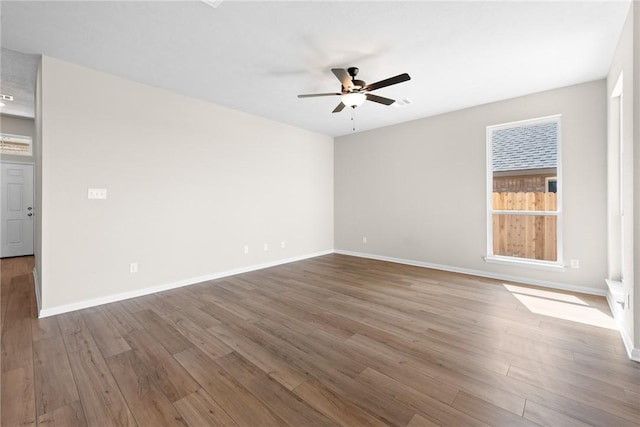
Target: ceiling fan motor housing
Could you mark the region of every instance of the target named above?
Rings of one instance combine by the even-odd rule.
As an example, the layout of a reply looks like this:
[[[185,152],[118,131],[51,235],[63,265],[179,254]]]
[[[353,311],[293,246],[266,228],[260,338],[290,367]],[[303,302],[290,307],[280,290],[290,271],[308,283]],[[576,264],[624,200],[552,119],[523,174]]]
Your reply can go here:
[[[351,67],[347,69],[349,76],[351,76],[353,85],[354,86],[354,90],[359,90],[365,87],[366,86],[366,82],[362,80],[356,80],[355,77],[358,73],[359,72],[359,68],[355,67]]]
[[[366,86],[366,82],[362,80],[358,80],[354,79],[353,81],[354,89],[359,90],[365,87]]]

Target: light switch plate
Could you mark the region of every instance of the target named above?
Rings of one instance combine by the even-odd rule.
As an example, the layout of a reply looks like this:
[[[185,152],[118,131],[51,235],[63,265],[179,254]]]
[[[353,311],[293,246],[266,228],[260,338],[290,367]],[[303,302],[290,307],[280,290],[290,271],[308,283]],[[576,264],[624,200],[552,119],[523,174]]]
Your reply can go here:
[[[88,191],[88,199],[107,199],[107,189],[99,188],[89,188]]]

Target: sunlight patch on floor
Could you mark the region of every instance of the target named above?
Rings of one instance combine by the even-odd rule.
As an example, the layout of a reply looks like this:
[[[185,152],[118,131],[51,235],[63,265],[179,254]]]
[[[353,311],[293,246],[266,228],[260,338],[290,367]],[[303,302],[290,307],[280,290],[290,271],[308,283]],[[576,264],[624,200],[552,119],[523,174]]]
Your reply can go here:
[[[596,308],[593,307],[583,300],[573,295],[539,289],[534,289],[512,285],[502,285],[508,290],[529,310],[533,313],[599,327],[615,330],[617,329],[615,320],[609,315]]]
[[[515,294],[519,294],[539,297],[553,300],[562,301],[570,303],[584,305],[589,305],[581,299],[573,295],[568,294],[564,294],[552,291],[540,289],[536,289],[514,285],[502,284],[506,289]]]

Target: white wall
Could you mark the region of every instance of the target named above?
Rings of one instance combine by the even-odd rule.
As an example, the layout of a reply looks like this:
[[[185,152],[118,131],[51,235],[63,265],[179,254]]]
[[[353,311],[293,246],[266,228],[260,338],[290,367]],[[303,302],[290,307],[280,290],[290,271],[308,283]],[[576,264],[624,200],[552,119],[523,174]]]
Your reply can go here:
[[[42,293],[42,228],[44,220],[42,212],[42,203],[43,199],[42,192],[42,178],[43,174],[42,149],[42,56],[38,61],[35,89],[35,98],[34,102],[35,110],[35,134],[33,142],[34,146],[33,148],[35,156],[35,178],[34,182],[35,190],[35,201],[34,205],[35,209],[34,252],[35,258],[35,290],[39,312],[42,307],[41,295]]]
[[[42,63],[42,228],[42,307],[50,313],[88,301],[241,268],[331,250],[333,245],[333,139],[328,137],[143,85],[44,56]],[[108,200],[87,200],[88,187],[107,188]],[[139,262],[139,273],[129,274],[130,262]],[[243,245],[250,245],[250,254],[243,254]],[[263,250],[263,243],[269,243],[269,252]]]
[[[632,4],[632,8],[634,27],[633,56],[633,81],[635,82],[633,94],[634,103],[633,101],[634,153],[634,198],[635,206],[634,211],[635,215],[634,220],[634,251],[635,255],[634,260],[634,270],[640,273],[640,86],[640,2],[636,0]],[[635,360],[640,361],[640,282],[637,276],[634,282],[634,303],[632,308],[634,315],[635,322],[634,333],[634,356]]]
[[[601,80],[476,107],[367,132],[337,138],[335,142],[335,249],[434,264],[445,267],[494,275],[505,275],[600,292],[604,292],[606,272],[606,126],[605,81]],[[562,113],[562,155],[564,202],[564,261],[580,259],[580,268],[560,272],[484,263],[487,244],[486,201],[486,126]],[[364,235],[369,241],[365,244],[361,241]]]
[[[640,242],[638,238],[634,238],[634,152],[634,122],[636,114],[634,114],[634,93],[639,89],[635,87],[634,68],[634,6],[633,2],[621,34],[610,68],[607,79],[608,124],[609,132],[608,144],[611,155],[609,159],[610,180],[609,191],[610,198],[609,205],[615,216],[619,216],[620,196],[620,190],[617,182],[620,171],[618,146],[619,142],[619,116],[617,112],[619,101],[611,98],[621,73],[623,77],[622,106],[622,141],[625,158],[622,168],[623,184],[622,206],[625,212],[624,225],[624,247],[622,251],[622,256],[624,260],[623,276],[624,294],[629,294],[632,300],[634,296],[635,272],[640,265],[634,269],[634,241]],[[619,323],[623,329],[622,333],[628,343],[633,340],[634,332],[634,304],[629,305],[625,303],[624,307],[614,306]],[[612,235],[614,243],[621,244]],[[619,224],[619,219],[612,219]],[[612,229],[614,233],[619,230]]]

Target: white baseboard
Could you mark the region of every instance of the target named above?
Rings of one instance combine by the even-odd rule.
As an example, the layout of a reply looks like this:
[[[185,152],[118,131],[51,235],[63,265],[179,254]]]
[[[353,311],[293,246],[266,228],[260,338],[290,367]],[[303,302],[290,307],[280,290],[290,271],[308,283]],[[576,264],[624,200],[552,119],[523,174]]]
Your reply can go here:
[[[609,290],[606,295],[607,302],[616,322],[626,350],[629,358],[637,362],[640,362],[640,349],[634,347],[633,341],[624,327],[622,320],[622,307],[616,300],[616,296]]]
[[[640,362],[640,349],[634,347],[633,341],[629,335],[626,330],[620,323],[618,320],[619,318],[614,315],[618,324],[618,328],[624,344],[626,350],[629,358],[637,362]]]
[[[137,297],[186,286],[217,279],[263,269],[319,256],[330,254],[334,252],[333,250],[329,250],[320,252],[292,257],[260,264],[248,266],[183,280],[112,295],[49,308],[41,309],[39,303],[39,318],[47,317],[87,308]]]
[[[606,290],[602,289],[598,289],[569,284],[528,278],[519,276],[514,276],[488,272],[484,271],[451,266],[419,261],[403,259],[379,255],[364,253],[341,250],[335,250],[334,253],[391,262],[439,270],[465,274],[494,279],[515,282],[561,290],[576,292],[586,294],[602,296],[606,296]]]
[[[640,348],[634,348],[631,338],[620,323],[620,310],[613,295],[609,291],[562,283],[531,279],[526,277],[506,275],[471,269],[372,254],[342,250],[327,250],[320,252],[298,256],[211,274],[132,291],[50,308],[42,309],[39,278],[35,267],[33,271],[36,298],[38,306],[39,318],[47,317],[87,308],[137,297],[235,275],[263,269],[333,253],[396,263],[440,270],[520,283],[594,295],[605,296],[619,328],[629,359],[640,362]]]
[[[37,303],[38,313],[40,313],[42,305],[41,297],[40,292],[40,286],[39,279],[37,271],[37,270],[34,266],[33,273],[34,282],[36,301]]]

